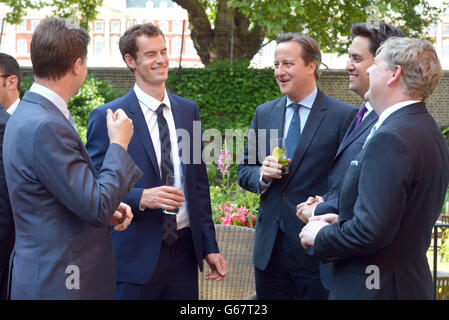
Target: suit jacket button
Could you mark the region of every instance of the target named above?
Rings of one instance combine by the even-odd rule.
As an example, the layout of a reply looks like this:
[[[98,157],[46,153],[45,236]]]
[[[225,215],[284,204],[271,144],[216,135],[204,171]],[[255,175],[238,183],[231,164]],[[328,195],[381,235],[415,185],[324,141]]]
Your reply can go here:
[[[280,218],[276,217],[274,218],[275,224],[279,223],[279,219]]]

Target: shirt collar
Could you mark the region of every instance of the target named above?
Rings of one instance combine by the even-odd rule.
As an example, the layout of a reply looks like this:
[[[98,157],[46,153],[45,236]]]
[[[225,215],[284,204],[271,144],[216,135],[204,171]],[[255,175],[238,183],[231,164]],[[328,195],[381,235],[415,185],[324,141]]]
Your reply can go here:
[[[44,86],[40,85],[34,82],[29,90],[31,92],[37,93],[47,99],[55,105],[63,114],[68,120],[69,118],[69,113],[67,105],[63,98],[61,97],[56,93],[50,89]]]
[[[6,110],[11,116],[17,108],[20,102],[20,98],[19,98]]]
[[[150,109],[154,112],[157,110],[161,103],[164,103],[170,110],[171,108],[170,100],[169,98],[166,89],[164,92],[164,97],[163,101],[160,101],[151,96],[146,93],[135,83],[134,88],[135,93],[140,103],[144,105]]]
[[[369,102],[367,102],[369,101],[365,102],[365,106],[367,110],[366,113],[367,114],[371,112],[372,110],[373,112],[373,108]]]
[[[309,109],[313,108],[312,107],[318,92],[318,90],[316,86],[315,88],[309,95],[299,102],[296,104],[299,104]],[[286,107],[287,107],[291,104],[292,104],[296,103],[294,102],[287,96],[287,98]]]
[[[419,100],[406,100],[408,101],[403,101],[393,105],[384,110],[379,116],[378,122],[375,125],[377,130],[388,117],[395,112],[402,108],[412,104],[420,102]]]

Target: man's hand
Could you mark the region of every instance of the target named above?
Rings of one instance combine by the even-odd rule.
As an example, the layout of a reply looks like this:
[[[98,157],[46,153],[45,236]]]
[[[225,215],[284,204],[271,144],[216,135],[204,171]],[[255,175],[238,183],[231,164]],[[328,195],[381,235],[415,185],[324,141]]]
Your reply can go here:
[[[140,202],[140,208],[143,209],[143,208],[158,209],[173,210],[178,207],[181,207],[183,202],[185,201],[182,191],[174,187],[166,186],[157,187],[143,190]]]
[[[325,214],[317,216],[311,217],[309,220],[309,222],[314,221],[323,221],[329,224],[332,224],[337,222],[338,220],[338,215],[333,213],[327,213],[329,214]]]
[[[330,224],[322,220],[316,220],[314,221],[309,221],[309,223],[305,226],[304,227],[299,235],[299,237],[301,241],[301,245],[306,249],[310,248],[309,247],[314,245],[314,243],[316,236],[321,229],[326,226]]]
[[[111,226],[115,226],[113,230],[119,231],[123,231],[127,229],[127,228],[130,224],[133,218],[133,215],[130,206],[122,202],[114,213],[113,217],[112,218],[109,223]]]
[[[133,129],[134,131],[132,120],[128,118],[125,112],[121,109],[117,109],[114,114],[110,109],[108,109],[106,119],[107,117],[107,123],[108,135],[111,143],[116,143],[123,147],[126,151],[133,134]]]
[[[315,209],[318,204],[325,201],[324,200],[323,198],[319,196],[315,196],[317,197],[309,197],[306,201],[301,203],[297,205],[296,210],[297,208],[297,217],[307,224],[309,220],[314,214]]]
[[[226,275],[227,270],[227,266],[226,262],[222,256],[218,253],[211,253],[213,254],[208,254],[205,258],[206,261],[210,267],[212,272],[207,274],[206,275],[206,280],[211,280],[220,281],[224,279]]]
[[[282,179],[282,167],[283,166],[278,163],[278,159],[275,157],[270,155],[265,158],[265,159],[262,164],[261,170],[262,178],[265,183],[269,183],[273,179]]]

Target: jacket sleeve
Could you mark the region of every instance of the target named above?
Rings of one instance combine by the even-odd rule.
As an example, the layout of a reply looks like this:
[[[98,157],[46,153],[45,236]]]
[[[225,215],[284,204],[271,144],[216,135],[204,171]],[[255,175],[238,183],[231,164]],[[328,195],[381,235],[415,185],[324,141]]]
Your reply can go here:
[[[106,114],[105,110],[97,108],[90,112],[88,124],[86,148],[95,167],[99,171],[101,168],[107,151],[109,147],[110,143],[107,131]],[[122,201],[131,206],[134,218],[139,218],[144,212],[139,209],[140,201],[144,188],[134,187],[126,196]]]
[[[126,151],[120,146],[116,144],[111,144],[106,151],[102,165],[98,173],[92,168],[81,141],[67,124],[55,121],[46,121],[40,125],[35,135],[33,145],[33,155],[36,177],[63,206],[81,219],[96,227],[107,225],[116,209],[142,174]]]

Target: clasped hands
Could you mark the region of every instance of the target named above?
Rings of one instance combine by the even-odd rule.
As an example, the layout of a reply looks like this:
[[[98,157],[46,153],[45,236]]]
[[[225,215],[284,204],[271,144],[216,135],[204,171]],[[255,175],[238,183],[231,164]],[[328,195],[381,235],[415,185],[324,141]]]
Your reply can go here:
[[[315,216],[313,216],[316,207],[319,203],[324,202],[323,198],[319,196],[314,197],[310,197],[304,202],[297,205],[297,217],[302,220],[306,224],[300,232],[299,237],[301,241],[301,245],[306,249],[314,245],[315,240],[316,236],[321,229],[326,226],[338,221],[338,215],[331,213]]]

